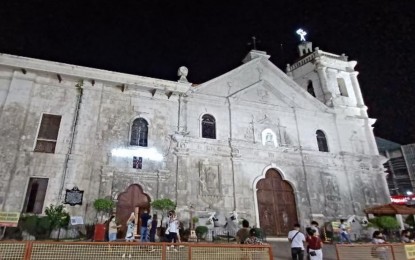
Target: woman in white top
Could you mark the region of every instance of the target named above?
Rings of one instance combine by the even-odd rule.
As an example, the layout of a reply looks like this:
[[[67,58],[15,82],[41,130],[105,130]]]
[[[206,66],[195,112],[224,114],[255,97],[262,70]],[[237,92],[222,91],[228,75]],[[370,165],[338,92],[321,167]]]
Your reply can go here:
[[[134,238],[135,221],[135,217],[134,212],[132,212],[126,224],[127,224],[127,230],[125,240],[126,238],[126,242],[133,242]]]
[[[177,236],[179,229],[179,222],[174,211],[170,211],[169,214],[169,222],[168,227],[169,237],[169,241],[176,243],[178,239],[178,236]]]

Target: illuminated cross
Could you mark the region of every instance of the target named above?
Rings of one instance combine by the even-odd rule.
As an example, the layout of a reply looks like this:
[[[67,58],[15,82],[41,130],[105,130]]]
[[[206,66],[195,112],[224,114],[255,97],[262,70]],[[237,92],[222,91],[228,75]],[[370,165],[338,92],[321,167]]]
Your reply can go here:
[[[296,33],[301,37],[300,40],[301,41],[306,41],[305,36],[306,35],[308,34],[303,30],[301,28],[297,30]]]
[[[253,49],[256,50],[257,44],[257,43],[261,42],[256,40],[258,39],[254,36],[252,36],[252,43],[248,43],[248,45],[253,45]]]

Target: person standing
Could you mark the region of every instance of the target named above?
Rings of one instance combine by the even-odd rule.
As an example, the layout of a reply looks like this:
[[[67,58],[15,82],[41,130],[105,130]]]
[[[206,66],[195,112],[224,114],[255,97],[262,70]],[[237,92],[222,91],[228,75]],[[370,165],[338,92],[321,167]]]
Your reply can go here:
[[[135,220],[135,215],[133,211],[127,221],[127,229],[126,236],[125,238],[126,242],[133,242],[134,238]]]
[[[149,215],[147,210],[145,209],[143,213],[141,214],[140,218],[141,222],[141,226],[140,231],[141,242],[148,242],[148,222],[151,218],[151,216]]]
[[[349,243],[351,243],[351,241],[348,234],[346,224],[345,225],[343,218],[342,220],[341,218],[339,227],[340,231],[340,243],[342,243],[346,241]]]
[[[304,250],[305,236],[300,231],[300,225],[295,223],[294,228],[294,229],[289,232],[288,235],[288,239],[291,244],[291,251],[292,259],[295,260],[303,260],[304,258]]]
[[[315,235],[320,237],[320,233],[319,224],[317,221],[312,221],[311,224],[311,229],[312,229],[315,231]]]
[[[308,254],[310,258],[310,260],[322,260],[323,258],[322,248],[323,244],[320,238],[317,233],[314,229],[311,229],[310,234],[307,238],[306,240],[308,247]]]
[[[119,227],[120,229],[121,225],[117,225],[116,221],[115,220],[115,216],[111,216],[110,220],[109,218],[109,223],[108,236],[109,242],[115,241],[117,239],[117,235],[118,229]]]
[[[151,219],[150,231],[149,230],[150,236],[150,242],[155,242],[155,237],[157,229],[158,223],[157,214],[153,214],[152,221]]]
[[[170,211],[169,214],[169,219],[168,230],[168,242],[172,242],[175,243],[178,241],[178,237],[177,234],[179,230],[179,222],[174,211]],[[173,247],[175,246],[171,245],[172,248],[175,248]],[[175,251],[177,250],[175,249],[174,249]]]

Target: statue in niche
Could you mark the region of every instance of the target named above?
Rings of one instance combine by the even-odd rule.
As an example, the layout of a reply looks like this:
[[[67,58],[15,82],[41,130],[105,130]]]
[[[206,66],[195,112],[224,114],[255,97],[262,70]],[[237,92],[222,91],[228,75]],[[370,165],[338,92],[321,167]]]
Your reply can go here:
[[[266,138],[266,143],[267,145],[271,144],[271,146],[273,142],[272,139],[272,134],[271,133],[267,133]]]
[[[272,146],[276,147],[277,145],[276,137],[273,131],[269,129],[265,129],[262,133],[262,144],[265,146]]]

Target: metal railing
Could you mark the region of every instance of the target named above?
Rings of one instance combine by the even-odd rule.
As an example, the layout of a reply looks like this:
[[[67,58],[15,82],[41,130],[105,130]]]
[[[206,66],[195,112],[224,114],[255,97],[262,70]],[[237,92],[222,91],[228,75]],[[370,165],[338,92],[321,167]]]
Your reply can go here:
[[[226,244],[198,243],[178,243],[174,244],[162,243],[112,242],[114,243],[86,242],[0,242],[0,260],[7,260],[22,259],[27,260],[78,259],[96,260],[124,259],[181,260],[269,260],[273,259],[271,245],[248,245]]]
[[[367,260],[372,259],[395,260],[407,260],[405,249],[405,244],[401,243],[389,244],[371,244],[336,244],[336,252],[338,260]]]

